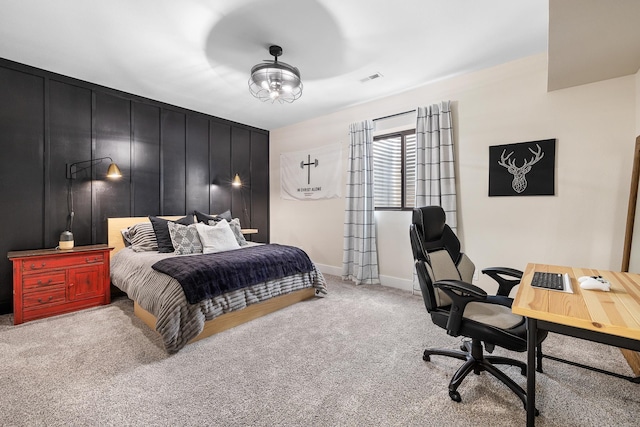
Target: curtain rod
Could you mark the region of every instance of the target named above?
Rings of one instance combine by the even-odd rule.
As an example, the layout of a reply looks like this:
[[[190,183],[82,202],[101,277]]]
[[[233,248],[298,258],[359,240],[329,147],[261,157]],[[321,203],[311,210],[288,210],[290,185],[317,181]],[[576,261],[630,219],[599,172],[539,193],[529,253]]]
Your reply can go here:
[[[411,110],[403,112],[390,115],[374,119],[371,121],[375,121],[387,119],[394,117],[403,115],[411,113],[416,112],[416,109],[412,109],[414,110]]]

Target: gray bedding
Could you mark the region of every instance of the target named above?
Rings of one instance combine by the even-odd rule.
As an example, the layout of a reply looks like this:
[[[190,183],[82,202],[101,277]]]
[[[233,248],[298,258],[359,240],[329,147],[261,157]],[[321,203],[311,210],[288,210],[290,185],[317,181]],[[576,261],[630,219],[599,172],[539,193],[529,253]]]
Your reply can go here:
[[[324,276],[314,267],[311,272],[297,274],[277,280],[273,280],[230,292],[195,304],[189,304],[179,283],[167,275],[154,270],[150,267],[161,259],[178,256],[199,256],[197,255],[176,255],[172,253],[136,252],[126,248],[112,256],[110,266],[111,280],[114,285],[123,291],[143,308],[157,318],[156,329],[161,335],[167,352],[176,353],[203,330],[204,322],[227,312],[239,310],[250,304],[256,303],[303,288],[313,287],[326,293]]]

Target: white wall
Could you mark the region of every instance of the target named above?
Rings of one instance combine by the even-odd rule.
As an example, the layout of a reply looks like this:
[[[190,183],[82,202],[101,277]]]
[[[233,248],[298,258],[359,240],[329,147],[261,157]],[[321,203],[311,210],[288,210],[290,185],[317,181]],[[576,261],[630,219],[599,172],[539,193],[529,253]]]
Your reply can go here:
[[[273,131],[270,135],[271,217],[271,237],[273,242],[302,246],[323,271],[339,274],[341,267],[344,199],[299,202],[282,200],[279,196],[279,153],[341,142],[346,162],[348,139],[348,126],[351,122],[380,117],[445,100],[452,100],[455,148],[458,166],[459,233],[465,251],[479,268],[498,265],[522,269],[530,262],[612,269],[620,269],[633,152],[637,123],[637,76],[624,77],[548,93],[546,54],[541,54],[470,74],[455,77]],[[529,197],[488,197],[488,146],[544,139],[556,138],[556,195]],[[377,212],[379,263],[383,284],[411,288],[412,258],[408,236],[411,212]],[[496,290],[493,283],[480,275],[479,285],[490,291]]]

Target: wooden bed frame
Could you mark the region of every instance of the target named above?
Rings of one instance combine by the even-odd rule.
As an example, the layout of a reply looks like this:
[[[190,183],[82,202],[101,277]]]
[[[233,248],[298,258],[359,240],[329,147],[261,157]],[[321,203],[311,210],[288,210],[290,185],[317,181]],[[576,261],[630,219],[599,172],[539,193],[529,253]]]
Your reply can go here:
[[[203,331],[188,342],[191,343],[266,315],[304,300],[311,298],[315,295],[315,288],[311,287],[299,290],[248,306],[244,309],[226,313],[206,322]],[[108,245],[113,248],[111,256],[124,248],[124,242],[122,237],[121,230],[138,223],[150,221],[147,217],[127,217],[123,218],[108,218]],[[141,307],[134,300],[134,314],[154,331],[157,319],[150,313]],[[181,216],[164,216],[165,219],[174,220],[181,218]]]

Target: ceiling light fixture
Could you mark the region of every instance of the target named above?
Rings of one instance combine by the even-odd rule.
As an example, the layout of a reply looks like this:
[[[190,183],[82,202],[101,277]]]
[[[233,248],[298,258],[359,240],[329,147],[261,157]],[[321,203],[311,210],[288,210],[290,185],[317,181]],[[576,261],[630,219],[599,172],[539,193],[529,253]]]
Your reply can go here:
[[[269,47],[269,53],[274,57],[274,61],[266,61],[260,64],[255,65],[251,70],[251,76],[248,82],[251,94],[262,101],[267,101],[284,103],[285,102],[290,103],[299,98],[302,93],[303,85],[300,77],[300,73],[297,68],[282,62],[278,62],[278,56],[282,55],[282,47],[273,45]]]

